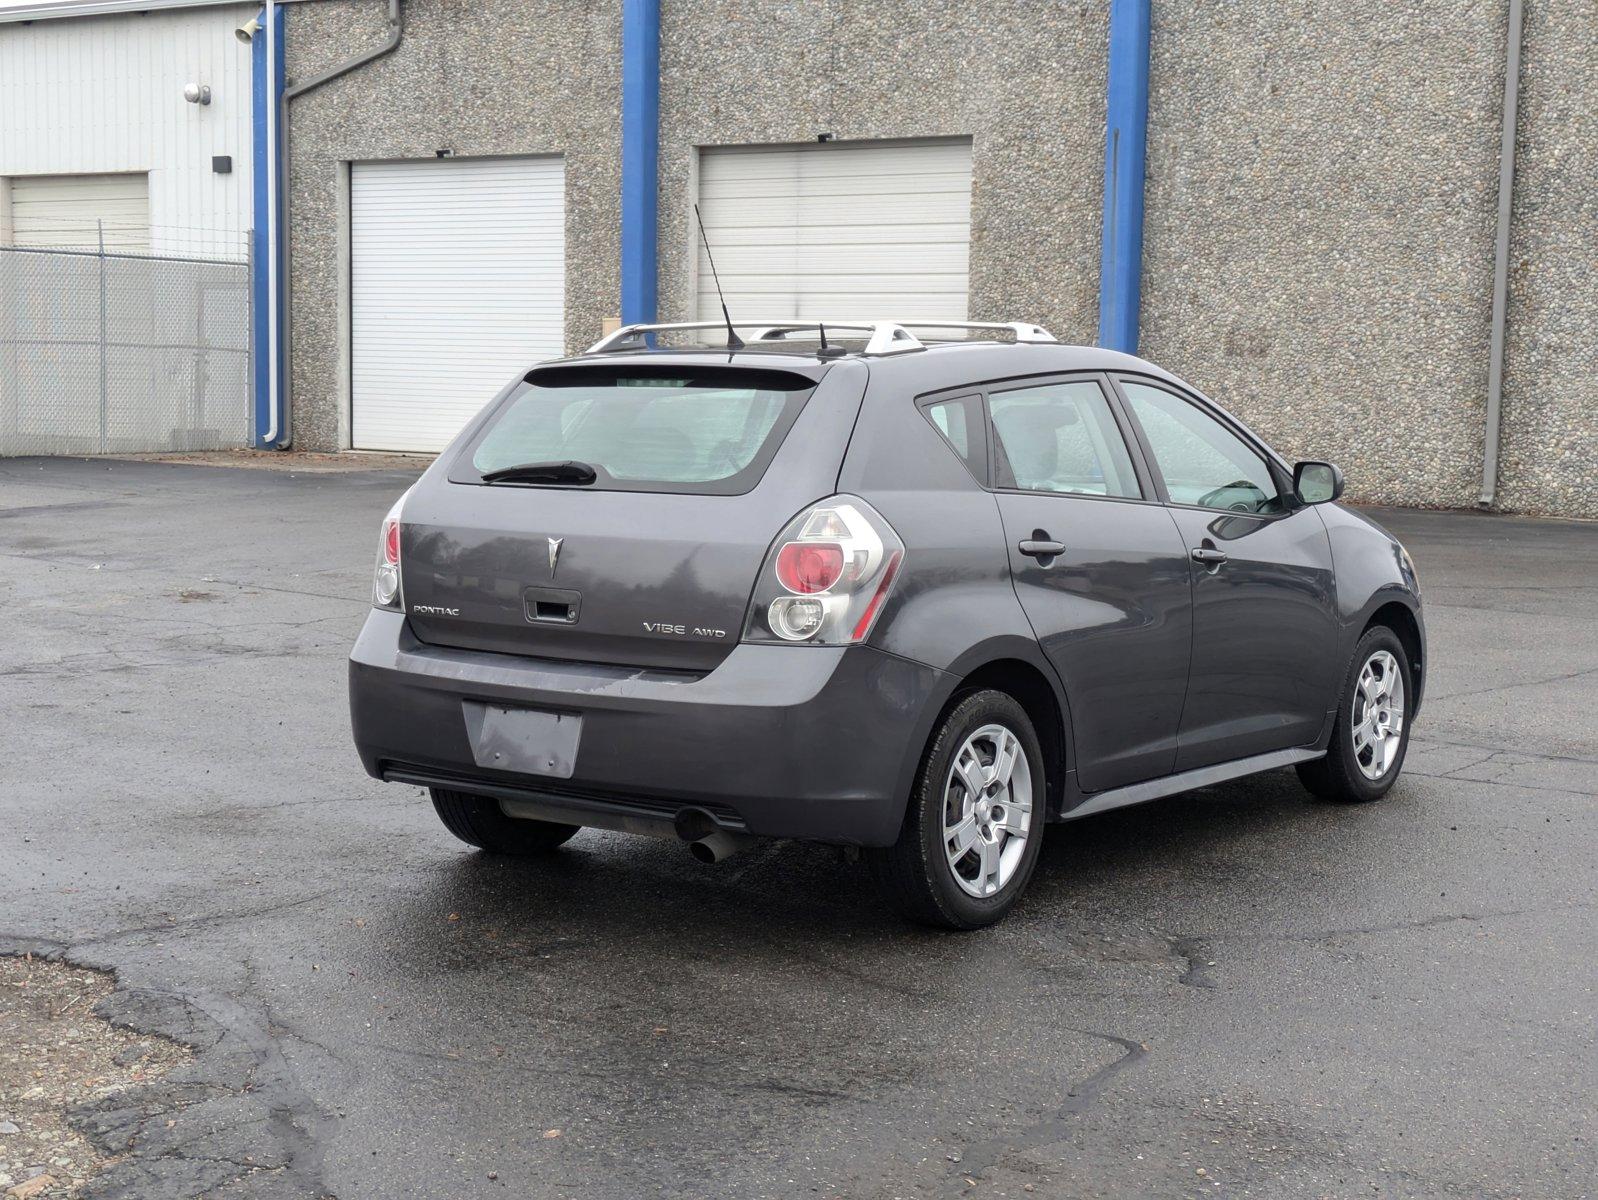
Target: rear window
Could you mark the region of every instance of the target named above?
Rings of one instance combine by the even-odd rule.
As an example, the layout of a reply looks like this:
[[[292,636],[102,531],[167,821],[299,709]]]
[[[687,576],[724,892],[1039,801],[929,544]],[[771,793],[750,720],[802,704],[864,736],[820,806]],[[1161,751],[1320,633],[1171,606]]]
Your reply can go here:
[[[449,474],[456,482],[483,482],[483,475],[526,464],[576,462],[592,467],[595,477],[588,489],[740,495],[756,485],[815,386],[811,379],[778,371],[696,368],[676,372],[658,367],[582,368],[538,371],[509,394],[459,458]]]

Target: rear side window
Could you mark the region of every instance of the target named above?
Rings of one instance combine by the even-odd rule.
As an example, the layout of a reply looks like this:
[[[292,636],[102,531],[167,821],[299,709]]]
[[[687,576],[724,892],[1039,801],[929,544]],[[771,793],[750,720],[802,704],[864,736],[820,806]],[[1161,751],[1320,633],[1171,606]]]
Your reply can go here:
[[[481,482],[483,475],[526,464],[577,462],[594,469],[590,490],[668,491],[707,494],[741,494],[756,485],[813,390],[814,381],[782,372],[697,368],[675,373],[665,369],[631,368],[566,368],[536,372],[506,398],[459,458],[449,477],[458,482]]]
[[[1104,394],[1096,382],[1074,381],[991,393],[988,405],[997,439],[996,469],[998,486],[1033,491],[1139,498],[1141,492],[1127,448]]]
[[[954,399],[935,401],[923,405],[923,412],[956,454],[979,482],[987,484],[987,447],[980,395],[973,395]]]

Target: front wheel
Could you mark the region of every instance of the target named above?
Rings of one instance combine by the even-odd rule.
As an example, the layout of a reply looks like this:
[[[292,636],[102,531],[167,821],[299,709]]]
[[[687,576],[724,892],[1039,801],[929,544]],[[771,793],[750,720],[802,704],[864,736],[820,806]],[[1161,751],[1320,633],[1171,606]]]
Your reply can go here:
[[[491,853],[518,856],[532,855],[551,851],[575,835],[581,826],[542,821],[512,818],[505,815],[495,798],[438,788],[429,788],[430,794],[439,817],[450,832],[463,841]]]
[[[1038,739],[1026,712],[1013,697],[992,689],[967,694],[944,715],[934,734],[918,775],[898,842],[886,849],[868,851],[868,860],[878,883],[905,916],[921,923],[955,929],[973,929],[995,923],[1009,911],[1028,882],[1039,856],[1045,812],[1046,780]]]
[[[1410,666],[1403,645],[1395,633],[1385,626],[1374,626],[1362,636],[1353,655],[1343,689],[1330,744],[1324,757],[1298,766],[1297,771],[1304,786],[1316,796],[1333,802],[1358,803],[1373,801],[1385,795],[1399,776],[1410,736],[1407,703],[1413,691]]]

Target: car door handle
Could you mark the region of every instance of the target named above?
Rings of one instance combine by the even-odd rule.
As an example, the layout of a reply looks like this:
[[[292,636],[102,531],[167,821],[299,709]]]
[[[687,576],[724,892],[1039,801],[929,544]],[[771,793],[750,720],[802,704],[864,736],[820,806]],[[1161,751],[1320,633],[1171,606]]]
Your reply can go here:
[[[1051,540],[1027,539],[1020,542],[1018,548],[1021,554],[1039,559],[1056,557],[1064,553],[1066,549],[1065,544]]]
[[[1190,550],[1190,555],[1193,561],[1208,567],[1217,568],[1228,560],[1228,555],[1223,551],[1208,547],[1195,547]]]

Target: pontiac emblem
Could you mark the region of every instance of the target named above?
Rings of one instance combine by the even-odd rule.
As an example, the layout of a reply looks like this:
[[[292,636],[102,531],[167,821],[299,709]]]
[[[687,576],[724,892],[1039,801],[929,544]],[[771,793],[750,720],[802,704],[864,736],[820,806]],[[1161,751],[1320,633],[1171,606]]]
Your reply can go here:
[[[551,577],[555,574],[560,552],[564,539],[562,538],[548,537],[547,541],[548,545],[548,560]]]

